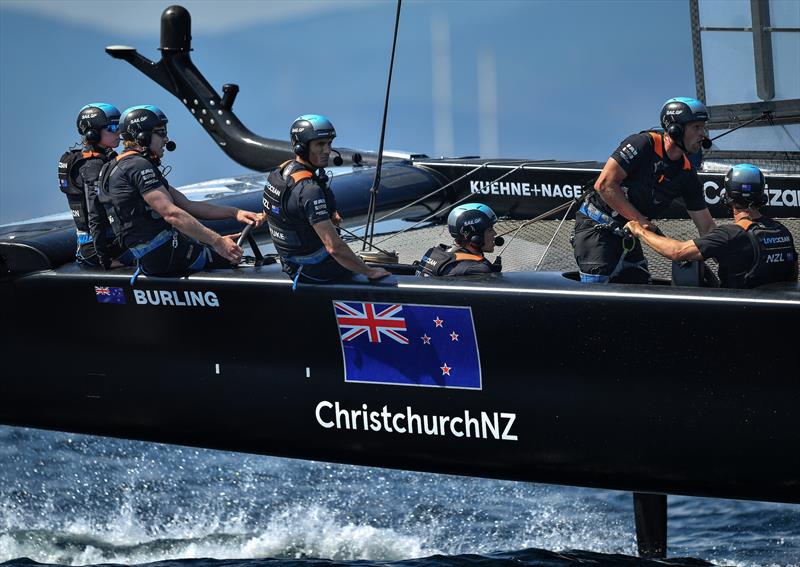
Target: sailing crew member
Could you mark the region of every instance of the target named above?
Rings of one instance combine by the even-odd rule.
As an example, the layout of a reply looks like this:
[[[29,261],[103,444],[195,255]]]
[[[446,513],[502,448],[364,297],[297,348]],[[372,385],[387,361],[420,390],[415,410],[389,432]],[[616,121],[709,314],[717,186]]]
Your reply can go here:
[[[650,232],[637,221],[630,221],[625,227],[658,253],[674,261],[691,261],[715,258],[719,264],[718,277],[723,288],[751,288],[769,283],[798,280],[798,258],[792,235],[784,225],[760,213],[760,209],[766,202],[764,175],[758,168],[749,164],[739,164],[728,170],[724,180],[723,202],[731,208],[734,223],[720,226],[697,239],[682,242]]]
[[[665,132],[646,131],[626,137],[609,158],[594,185],[594,190],[584,201],[576,215],[573,243],[575,257],[580,270],[581,282],[650,283],[650,275],[640,242],[623,233],[622,228],[628,221],[636,221],[647,230],[658,231],[652,219],[658,218],[676,198],[682,198],[688,213],[702,236],[716,227],[705,201],[702,185],[687,156],[698,152],[705,137],[705,123],[708,119],[707,109],[700,101],[690,98],[672,98],[663,105],[659,120]]]
[[[102,165],[117,156],[114,150],[119,144],[120,136],[118,132],[120,113],[115,106],[105,103],[90,103],[80,109],[76,122],[78,132],[81,136],[81,149],[68,149],[60,158],[58,166],[59,189],[66,195],[76,228],[77,243],[76,260],[79,264],[90,266],[102,266],[106,269],[132,263],[132,256],[123,249],[115,239],[104,208],[97,200],[95,188]]]
[[[230,267],[239,263],[243,252],[232,236],[222,236],[201,224],[196,218],[211,220],[234,219],[241,223],[258,225],[263,221],[260,214],[231,207],[191,201],[168,183],[159,168],[165,147],[174,148],[174,142],[168,142],[167,127],[168,119],[159,108],[149,105],[128,108],[121,116],[120,129],[126,150],[103,168],[98,193],[117,236],[136,258],[138,269],[149,275],[174,275],[197,271],[210,267]]]
[[[298,117],[290,127],[290,137],[295,157],[270,172],[264,189],[263,203],[273,241],[282,263],[283,269],[295,282],[328,283],[348,277],[354,272],[375,280],[390,275],[385,269],[366,265],[339,236],[336,227],[341,221],[324,169],[328,165],[333,139],[337,136],[332,124],[325,116],[309,114]]]
[[[477,203],[470,203],[454,207],[448,217],[448,229],[456,245],[449,247],[443,243],[428,250],[420,261],[416,275],[428,276],[455,276],[483,274],[502,271],[499,262],[491,263],[485,258],[484,253],[494,251],[496,234],[494,227],[497,217],[491,208],[486,205]]]

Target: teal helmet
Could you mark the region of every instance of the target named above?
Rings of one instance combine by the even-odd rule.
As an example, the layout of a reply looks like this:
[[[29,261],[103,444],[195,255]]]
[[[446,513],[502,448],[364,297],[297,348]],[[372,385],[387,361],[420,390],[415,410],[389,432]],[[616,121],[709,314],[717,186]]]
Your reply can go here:
[[[766,203],[765,190],[767,186],[764,175],[758,167],[750,164],[738,164],[729,169],[724,178],[724,189],[723,200],[728,207],[734,203],[744,206],[754,206],[759,207]]]
[[[487,229],[492,227],[497,221],[497,217],[493,210],[486,205],[478,203],[468,203],[453,208],[448,217],[448,230],[452,237],[458,242],[469,243],[479,247],[484,245],[483,238],[484,234]]]
[[[96,143],[100,141],[102,129],[107,129],[112,132],[117,132],[120,119],[120,111],[114,106],[110,104],[101,102],[97,103],[91,103],[86,105],[80,109],[76,122],[77,128],[80,135],[86,138],[89,143]]]
[[[143,147],[149,146],[153,130],[160,128],[165,128],[168,122],[168,118],[158,107],[151,105],[141,105],[126,109],[122,114],[120,121],[120,130],[123,139],[136,142]]]
[[[665,132],[676,142],[682,143],[685,132],[685,127],[687,123],[699,121],[707,122],[709,119],[708,111],[703,103],[697,99],[685,97],[676,97],[666,101],[662,107],[660,114],[660,123]]]
[[[293,123],[290,130],[290,140],[293,146],[293,152],[304,159],[308,159],[308,154],[309,144],[312,140],[328,138],[332,139],[336,137],[336,131],[330,120],[326,116],[311,114],[299,116]]]

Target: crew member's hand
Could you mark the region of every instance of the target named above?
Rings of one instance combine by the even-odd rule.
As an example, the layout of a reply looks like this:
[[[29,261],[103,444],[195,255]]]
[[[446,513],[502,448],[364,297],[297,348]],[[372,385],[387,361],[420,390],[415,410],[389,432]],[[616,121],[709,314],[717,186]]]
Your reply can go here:
[[[231,262],[231,263],[238,266],[243,254],[243,249],[237,245],[234,239],[230,236],[220,236],[215,242],[213,246],[214,251]]]
[[[383,278],[392,275],[388,271],[383,268],[377,267],[370,268],[366,275],[369,280],[375,280]]]
[[[337,227],[341,225],[343,219],[338,211],[334,211],[333,215],[331,217],[331,222]]]
[[[646,229],[646,228],[636,221],[630,221],[623,227],[635,236],[640,238]]]
[[[263,223],[264,219],[264,215],[261,213],[256,213],[249,211],[239,209],[236,213],[236,220],[241,223],[251,225],[255,227],[259,227]]]
[[[641,224],[643,228],[656,234],[662,234],[660,229],[658,227],[654,222],[648,220],[647,222]]]

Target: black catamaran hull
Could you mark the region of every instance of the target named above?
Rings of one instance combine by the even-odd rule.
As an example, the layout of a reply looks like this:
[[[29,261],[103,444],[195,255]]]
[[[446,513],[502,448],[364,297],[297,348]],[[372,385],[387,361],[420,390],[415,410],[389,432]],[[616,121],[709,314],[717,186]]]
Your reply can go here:
[[[788,331],[800,318],[800,290],[796,285],[764,292],[685,289],[660,286],[586,286],[555,273],[493,275],[468,281],[430,281],[403,275],[369,285],[364,279],[332,286],[300,286],[295,292],[276,266],[199,274],[186,279],[142,278],[131,288],[128,273],[113,274],[68,267],[25,276],[2,285],[2,304],[10,307],[3,326],[4,378],[0,384],[0,423],[12,424],[320,460],[530,481],[731,498],[800,502],[800,470],[796,339]],[[482,377],[478,388],[345,382],[345,361],[333,301],[470,307]],[[109,303],[96,289],[111,289],[117,303]]]

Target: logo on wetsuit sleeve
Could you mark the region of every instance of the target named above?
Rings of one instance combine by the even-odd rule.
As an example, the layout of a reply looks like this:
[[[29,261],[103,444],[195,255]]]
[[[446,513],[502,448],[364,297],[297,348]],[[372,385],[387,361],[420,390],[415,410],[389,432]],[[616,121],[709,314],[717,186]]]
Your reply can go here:
[[[629,143],[626,146],[619,150],[619,156],[627,162],[625,163],[630,163],[638,153],[636,149]]]
[[[325,199],[317,199],[312,202],[313,206],[314,204],[315,213],[324,212],[328,211],[327,210],[327,203]]]

